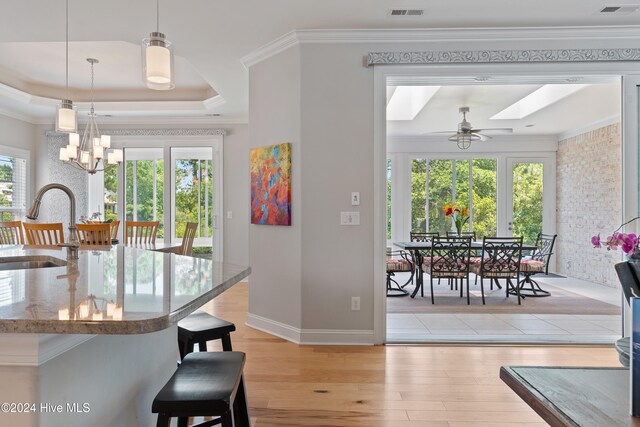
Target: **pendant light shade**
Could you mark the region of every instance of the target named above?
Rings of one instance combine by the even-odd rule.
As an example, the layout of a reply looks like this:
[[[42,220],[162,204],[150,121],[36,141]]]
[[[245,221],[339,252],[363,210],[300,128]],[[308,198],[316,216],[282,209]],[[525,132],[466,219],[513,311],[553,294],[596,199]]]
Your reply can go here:
[[[77,113],[74,108],[71,100],[66,99],[61,101],[61,104],[57,106],[56,123],[56,131],[59,132],[68,133],[77,132]]]
[[[57,108],[55,125],[56,131],[66,133],[77,132],[77,112],[73,109],[73,104],[68,95],[68,67],[69,61],[68,57],[69,47],[69,36],[68,23],[69,19],[68,4],[68,0],[66,0],[66,24],[65,59],[65,98]]]
[[[149,38],[142,39],[142,61],[143,65],[142,70],[144,83],[148,88],[156,90],[169,90],[175,87],[174,81],[173,58],[172,43],[168,41],[163,33],[159,32],[159,0],[157,0],[157,28],[155,32],[150,33]]]

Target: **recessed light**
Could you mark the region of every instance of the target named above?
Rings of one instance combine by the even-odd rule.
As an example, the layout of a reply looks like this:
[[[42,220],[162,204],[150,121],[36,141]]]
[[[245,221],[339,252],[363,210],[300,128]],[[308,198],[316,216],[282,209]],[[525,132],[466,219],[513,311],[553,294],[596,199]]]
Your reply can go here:
[[[579,76],[575,76],[573,77],[569,77],[565,79],[565,81],[570,82],[575,82],[582,81],[583,79],[583,77]]]
[[[533,127],[536,125],[534,124],[528,124],[524,126],[527,127],[529,127],[527,128]]]
[[[492,78],[488,76],[478,76],[473,79],[476,81],[483,82],[488,81]]]

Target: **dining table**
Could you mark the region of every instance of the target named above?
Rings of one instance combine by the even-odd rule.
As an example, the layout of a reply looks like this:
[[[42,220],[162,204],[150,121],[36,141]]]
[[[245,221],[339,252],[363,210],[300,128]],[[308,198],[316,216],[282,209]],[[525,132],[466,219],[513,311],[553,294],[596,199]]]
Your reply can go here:
[[[423,282],[424,273],[423,269],[424,255],[424,251],[430,251],[432,246],[432,241],[416,241],[406,242],[402,241],[392,243],[396,246],[411,253],[417,267],[416,272],[416,285],[411,297],[414,298],[423,286],[424,280]],[[471,241],[471,249],[473,252],[478,253],[482,251],[483,246],[482,242],[475,241]],[[537,248],[537,246],[530,244],[522,244],[522,251],[529,251],[534,252]]]

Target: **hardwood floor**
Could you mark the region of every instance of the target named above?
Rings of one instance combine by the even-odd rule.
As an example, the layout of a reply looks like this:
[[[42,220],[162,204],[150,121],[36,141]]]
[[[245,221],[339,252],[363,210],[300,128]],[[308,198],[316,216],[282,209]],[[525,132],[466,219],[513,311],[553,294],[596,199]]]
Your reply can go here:
[[[620,366],[615,349],[600,347],[521,347],[353,346],[299,346],[245,326],[247,307],[247,285],[241,282],[204,307],[206,311],[235,323],[238,330],[231,334],[234,350],[247,352],[245,378],[252,423],[256,427],[279,426],[386,426],[436,427],[489,426],[505,427],[516,426],[546,426],[545,422],[525,404],[499,379],[499,367],[506,365]],[[210,349],[220,350],[219,343],[210,343]]]

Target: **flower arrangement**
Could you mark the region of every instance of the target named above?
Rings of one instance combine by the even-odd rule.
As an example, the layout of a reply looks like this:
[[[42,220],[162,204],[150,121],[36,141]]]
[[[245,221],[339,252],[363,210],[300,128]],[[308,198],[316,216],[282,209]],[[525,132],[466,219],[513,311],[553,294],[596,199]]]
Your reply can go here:
[[[89,224],[98,222],[102,222],[101,217],[101,212],[97,211],[99,212],[96,212],[92,213],[90,217],[86,217],[85,215],[81,215],[79,219],[79,222],[85,224]]]
[[[620,225],[610,236],[608,236],[604,242],[601,239],[599,234],[592,236],[591,241],[592,245],[596,248],[606,247],[609,250],[617,250],[619,246],[625,254],[633,254],[639,251],[639,245],[638,235],[631,233],[622,233],[618,231],[624,227],[624,226],[640,218],[640,217],[636,217]]]
[[[462,226],[468,222],[469,218],[468,207],[461,208],[456,202],[451,202],[443,206],[443,211],[445,212],[445,216],[452,217],[457,233],[460,234],[462,229]]]

